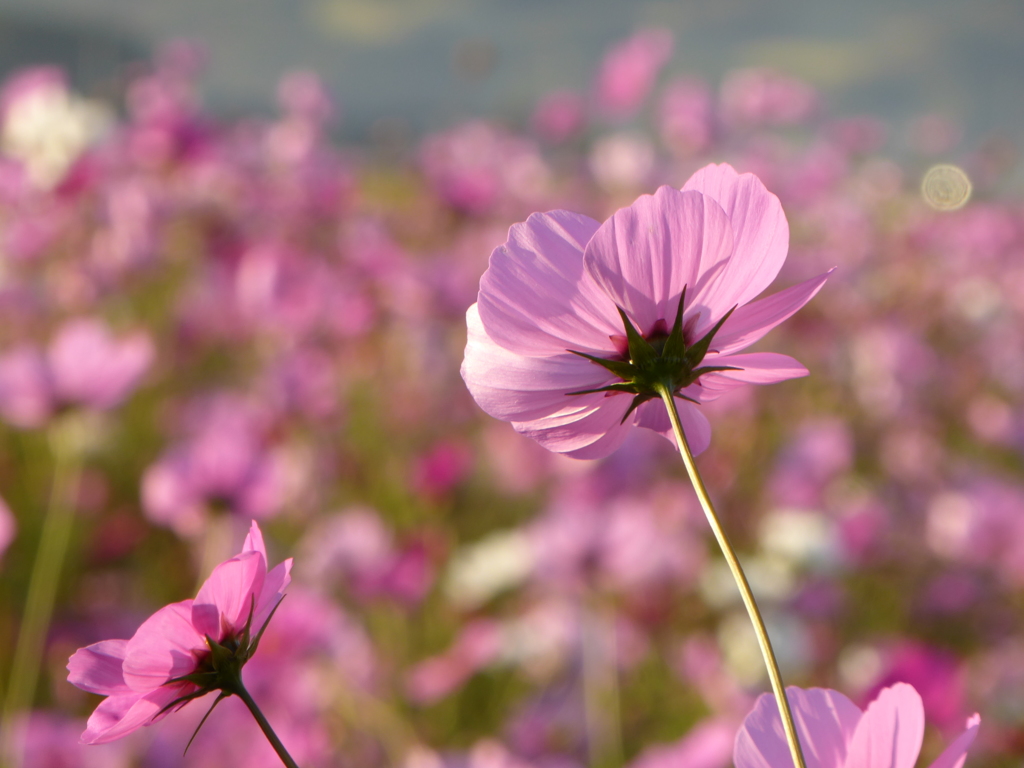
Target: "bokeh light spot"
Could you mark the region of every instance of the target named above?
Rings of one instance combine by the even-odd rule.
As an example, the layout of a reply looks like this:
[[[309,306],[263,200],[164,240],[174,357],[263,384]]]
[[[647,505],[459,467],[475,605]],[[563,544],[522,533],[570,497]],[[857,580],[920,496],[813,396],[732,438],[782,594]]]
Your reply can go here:
[[[964,206],[970,198],[972,190],[972,185],[970,179],[964,170],[954,165],[948,164],[939,164],[933,166],[927,171],[922,180],[921,189],[922,196],[927,204],[935,210],[944,211],[951,211],[956,210]]]

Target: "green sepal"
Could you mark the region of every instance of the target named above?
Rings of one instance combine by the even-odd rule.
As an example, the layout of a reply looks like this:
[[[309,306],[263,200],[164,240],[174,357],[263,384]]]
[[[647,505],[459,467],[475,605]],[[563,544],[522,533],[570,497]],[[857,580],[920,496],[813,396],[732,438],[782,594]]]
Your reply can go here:
[[[733,366],[708,366],[706,367],[702,367],[694,371],[691,375],[694,381],[703,374],[721,371],[742,370],[742,368]]]
[[[654,395],[646,393],[642,393],[635,396],[626,412],[620,421],[620,425],[624,423],[627,418],[643,403],[654,398]]]
[[[266,629],[286,595],[282,595],[280,599],[271,611],[263,625],[259,630],[251,645],[245,651],[245,661],[252,657],[255,653]]]
[[[737,305],[732,308],[716,323],[714,327],[699,340],[686,350],[684,358],[688,368],[692,369],[700,363],[706,355],[712,340],[715,335],[737,307]]]
[[[203,689],[182,696],[167,704],[159,711],[155,717],[158,717],[172,709],[181,707],[193,700],[201,697],[217,689],[213,688]],[[172,681],[168,681],[165,685]]]
[[[596,393],[601,392],[621,392],[633,394],[637,394],[636,388],[634,384],[627,382],[621,382],[594,389],[576,391],[567,393],[567,395],[579,395]]]
[[[182,756],[185,755],[197,735],[199,731],[215,708],[222,700],[230,696],[230,693],[222,691],[210,708],[200,721],[188,742]]]
[[[635,374],[635,367],[630,363],[626,361],[616,360],[609,360],[574,350],[567,350],[568,352],[584,358],[591,362],[602,366],[621,379],[626,380],[631,380]]]
[[[632,323],[622,308],[616,306],[624,325],[630,360],[635,366],[642,368],[654,363],[658,357],[658,353],[651,345],[639,332]]]
[[[686,293],[686,286],[684,285],[681,294],[677,309],[677,313],[670,334],[663,347],[662,356],[666,358],[675,358],[683,361],[686,351],[686,345],[683,330],[683,316]]]

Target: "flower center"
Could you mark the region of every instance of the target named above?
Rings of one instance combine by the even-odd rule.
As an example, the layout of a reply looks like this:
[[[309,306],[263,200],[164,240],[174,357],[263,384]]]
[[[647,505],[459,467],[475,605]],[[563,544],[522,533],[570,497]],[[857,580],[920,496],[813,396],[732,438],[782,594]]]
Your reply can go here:
[[[667,387],[675,396],[698,402],[681,394],[681,390],[696,382],[702,374],[711,372],[737,369],[729,366],[700,366],[709,349],[710,343],[735,308],[729,310],[706,335],[692,344],[687,345],[683,325],[683,314],[685,295],[685,287],[681,294],[673,327],[669,332],[664,320],[657,321],[646,337],[641,335],[622,308],[617,307],[624,326],[626,347],[622,359],[607,359],[572,350],[567,350],[603,367],[618,377],[620,381],[600,388],[567,393],[573,395],[605,392],[609,395],[619,392],[635,395],[633,401],[623,417],[622,422],[642,403],[659,396],[663,387]]]

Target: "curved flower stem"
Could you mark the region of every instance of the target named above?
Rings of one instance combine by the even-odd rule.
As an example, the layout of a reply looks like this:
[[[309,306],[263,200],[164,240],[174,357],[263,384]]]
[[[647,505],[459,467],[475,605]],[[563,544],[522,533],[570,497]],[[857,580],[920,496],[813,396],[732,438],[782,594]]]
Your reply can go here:
[[[81,466],[70,423],[59,419],[52,425],[48,436],[54,464],[50,498],[31,575],[0,722],[0,743],[6,751],[9,768],[20,768],[24,758],[24,722],[19,722],[18,714],[28,714],[34,699],[58,586],[74,522],[74,499],[77,489]]]
[[[292,758],[249,693],[242,683],[239,675],[236,684],[230,692],[240,697],[248,708],[266,737],[286,768],[299,768],[298,764]]]
[[[737,557],[722,527],[705,486],[696,466],[683,430],[671,389],[662,383],[657,389],[666,407],[684,464],[697,496],[741,594],[742,599],[754,628],[767,669],[773,691],[781,713],[786,739],[796,768],[807,768],[804,759],[780,672],[766,628],[750,587]]]

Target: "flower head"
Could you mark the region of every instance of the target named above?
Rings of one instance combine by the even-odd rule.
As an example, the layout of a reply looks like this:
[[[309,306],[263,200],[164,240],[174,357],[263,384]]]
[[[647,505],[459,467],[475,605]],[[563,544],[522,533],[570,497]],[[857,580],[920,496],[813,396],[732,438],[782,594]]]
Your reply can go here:
[[[863,711],[842,694],[834,690],[787,688],[787,695],[794,714],[808,768],[914,768],[923,740],[925,719],[922,700],[911,685],[900,683],[881,691],[878,697]],[[736,768],[781,768],[792,765],[775,699],[769,693],[760,697],[735,738],[734,761]],[[961,768],[980,725],[980,717],[976,714],[968,719],[965,731],[931,764],[931,768]]]
[[[92,714],[81,739],[84,744],[107,743],[162,718],[166,713],[216,689],[229,695],[243,665],[255,652],[262,632],[290,580],[291,558],[267,572],[266,550],[258,526],[254,521],[240,554],[218,565],[202,586],[196,598],[168,605],[145,621],[130,640],[106,640],[78,650],[68,661],[69,682],[84,690],[107,696]]]
[[[829,272],[758,301],[751,301],[772,282],[786,259],[790,231],[780,203],[753,174],[740,174],[726,164],[700,169],[680,191],[666,186],[620,210],[603,223],[564,210],[535,214],[510,229],[508,241],[493,252],[476,303],[467,311],[468,339],[462,375],[479,406],[554,451],[580,458],[600,458],[616,450],[634,424],[671,436],[671,426],[663,404],[653,401],[660,386],[668,386],[680,401],[680,415],[694,455],[710,443],[710,425],[697,407],[744,383],[766,384],[806,375],[806,369],[791,357],[773,353],[737,354],[801,308],[823,286]]]

